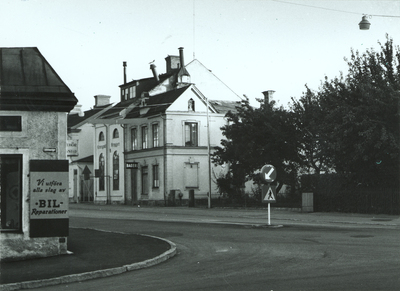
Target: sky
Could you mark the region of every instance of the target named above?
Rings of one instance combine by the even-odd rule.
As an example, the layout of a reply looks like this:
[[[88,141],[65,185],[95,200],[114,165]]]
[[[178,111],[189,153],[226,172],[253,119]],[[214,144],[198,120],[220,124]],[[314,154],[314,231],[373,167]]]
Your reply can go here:
[[[357,0],[289,0],[285,1],[261,0],[38,0],[0,0],[1,7],[0,28],[0,47],[37,47],[64,82],[75,94],[84,111],[94,107],[95,95],[110,95],[113,103],[119,102],[120,96],[119,86],[123,83],[123,61],[127,61],[127,81],[153,76],[148,64],[154,60],[159,74],[166,72],[165,58],[169,55],[179,55],[178,47],[184,47],[185,64],[196,58],[237,94],[249,96],[251,104],[257,105],[256,98],[263,98],[262,91],[275,90],[273,98],[278,104],[286,107],[292,98],[299,99],[305,90],[306,83],[312,90],[317,90],[325,77],[332,79],[342,72],[347,74],[347,65],[344,58],[350,57],[352,49],[364,52],[368,49],[381,50],[378,42],[385,43],[387,33],[396,45],[400,45],[400,0],[369,0],[365,1]],[[358,24],[366,14],[371,25],[370,30],[359,30]]]

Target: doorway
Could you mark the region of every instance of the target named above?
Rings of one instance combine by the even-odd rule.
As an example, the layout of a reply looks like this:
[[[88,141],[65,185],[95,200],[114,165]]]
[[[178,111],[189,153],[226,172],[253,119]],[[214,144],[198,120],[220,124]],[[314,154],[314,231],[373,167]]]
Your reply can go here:
[[[137,169],[132,169],[131,172],[131,204],[133,205],[137,205],[138,203],[137,186]]]

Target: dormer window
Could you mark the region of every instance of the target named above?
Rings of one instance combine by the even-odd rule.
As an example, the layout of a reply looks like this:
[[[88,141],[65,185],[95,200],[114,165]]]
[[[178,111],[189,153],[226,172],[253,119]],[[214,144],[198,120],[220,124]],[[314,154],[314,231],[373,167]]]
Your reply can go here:
[[[147,102],[149,98],[150,97],[145,96],[143,97],[142,98],[140,102],[140,106],[143,107],[147,106]]]
[[[135,98],[136,96],[136,88],[137,87],[133,86],[129,88],[129,92],[130,98]]]
[[[181,83],[190,83],[190,76],[186,75],[182,75],[181,78]]]

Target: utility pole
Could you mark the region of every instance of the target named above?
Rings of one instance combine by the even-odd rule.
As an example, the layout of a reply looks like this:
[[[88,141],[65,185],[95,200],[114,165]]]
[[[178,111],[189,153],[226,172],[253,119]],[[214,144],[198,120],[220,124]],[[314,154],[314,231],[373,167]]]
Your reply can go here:
[[[208,173],[209,175],[208,180],[209,184],[208,201],[208,208],[211,208],[211,169],[210,150],[210,137],[209,118],[209,106],[208,97],[206,97],[207,115],[207,153],[208,159]]]

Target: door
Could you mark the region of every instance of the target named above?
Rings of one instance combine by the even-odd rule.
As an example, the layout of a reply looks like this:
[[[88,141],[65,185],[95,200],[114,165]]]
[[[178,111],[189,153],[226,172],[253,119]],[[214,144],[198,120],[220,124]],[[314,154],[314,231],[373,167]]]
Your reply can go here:
[[[1,231],[22,231],[22,155],[0,155],[0,190],[1,198],[0,202],[1,206]]]
[[[132,169],[131,172],[131,204],[134,205],[138,204],[137,191],[137,169]]]

